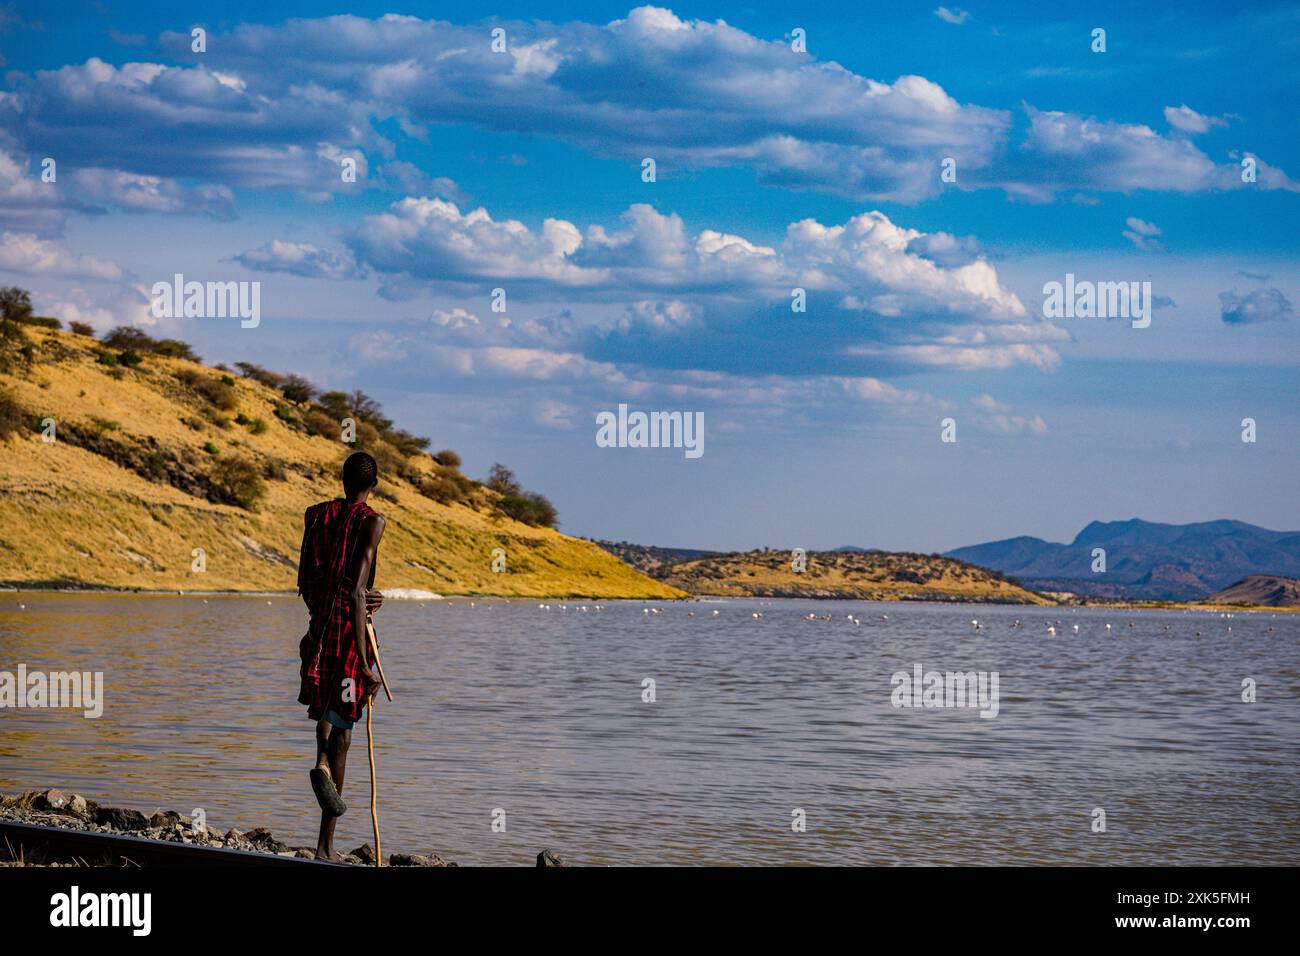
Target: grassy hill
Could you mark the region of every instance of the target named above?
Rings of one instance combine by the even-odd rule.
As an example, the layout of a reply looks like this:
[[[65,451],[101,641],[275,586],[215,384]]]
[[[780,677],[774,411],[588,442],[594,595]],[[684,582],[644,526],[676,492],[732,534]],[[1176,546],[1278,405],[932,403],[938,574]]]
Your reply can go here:
[[[439,453],[442,463],[416,446],[421,440],[384,426],[376,405],[359,413],[355,445],[341,442],[339,421],[277,376],[208,367],[186,358],[183,342],[159,351],[111,347],[87,335],[8,322],[0,366],[0,580],[7,585],[241,591],[294,589],[303,510],[311,503],[340,495],[338,476],[345,455],[362,447],[380,460],[382,480],[370,503],[388,519],[376,578],[380,587],[421,589],[442,594],[672,598],[685,596],[671,586],[644,576],[598,547],[530,520],[528,493],[495,490],[461,475],[454,454]],[[506,551],[506,573],[492,571],[495,548]],[[54,441],[43,440],[43,419],[54,419]],[[202,549],[207,570],[194,571],[194,549]]]
[[[1021,604],[1048,604],[1055,603],[1021,587],[997,573],[946,557],[905,553],[871,552],[808,552],[804,572],[793,571],[791,552],[767,550],[717,555],[667,564],[652,571],[656,578],[694,595],[727,596],[831,598],[882,600],[982,601]]]
[[[1251,575],[1204,599],[1204,603],[1219,606],[1256,606],[1278,608],[1300,608],[1300,580],[1270,575]]]

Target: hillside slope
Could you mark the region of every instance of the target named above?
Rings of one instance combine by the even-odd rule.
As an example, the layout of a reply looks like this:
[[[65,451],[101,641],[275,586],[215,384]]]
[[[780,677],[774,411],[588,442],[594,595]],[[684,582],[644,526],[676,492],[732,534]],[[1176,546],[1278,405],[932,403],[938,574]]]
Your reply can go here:
[[[1047,604],[1054,603],[1005,579],[999,574],[945,557],[903,553],[875,552],[860,553],[808,552],[804,572],[793,571],[790,551],[753,551],[682,561],[653,572],[655,576],[680,589],[696,595],[774,597],[837,598],[876,600],[978,601],[1023,604]]]
[[[1264,575],[1253,575],[1245,578],[1205,599],[1205,603],[1216,605],[1233,605],[1300,608],[1300,580]]]
[[[351,446],[304,428],[302,411],[266,385],[185,360],[150,354],[134,367],[106,363],[104,346],[86,335],[30,328],[31,363],[10,363],[0,375],[0,395],[11,434],[0,442],[0,582],[11,585],[241,591],[294,589],[303,510],[310,504],[341,494],[337,474]],[[413,588],[444,594],[674,598],[683,594],[630,568],[594,544],[507,518],[491,507],[494,494],[419,453],[386,468],[372,505],[388,519],[376,580],[381,588]],[[454,479],[474,489],[464,503],[433,500],[428,491]],[[249,509],[240,505],[250,469],[262,491]],[[45,417],[55,420],[55,441],[46,443],[37,429]],[[495,548],[505,549],[506,573],[492,571]],[[194,570],[194,549],[202,549],[206,570]],[[210,396],[219,393],[224,405],[215,410]]]
[[[1035,589],[1131,600],[1198,600],[1249,575],[1264,574],[1292,577],[1300,576],[1300,532],[1272,531],[1238,521],[1224,520],[1178,525],[1133,520],[1089,523],[1068,546],[1026,536],[956,549],[946,555],[1009,574]],[[1092,573],[1093,549],[1105,549],[1107,565],[1106,573]]]

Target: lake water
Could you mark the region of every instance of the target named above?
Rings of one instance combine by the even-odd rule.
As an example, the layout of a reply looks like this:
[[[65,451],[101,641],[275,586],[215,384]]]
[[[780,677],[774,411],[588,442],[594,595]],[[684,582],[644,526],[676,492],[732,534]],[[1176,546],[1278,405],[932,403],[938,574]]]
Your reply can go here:
[[[463,864],[531,864],[540,848],[553,848],[576,864],[1296,864],[1300,857],[1300,616],[754,600],[668,604],[570,602],[389,602],[376,618],[395,702],[380,701],[375,716],[384,850],[433,851]],[[313,726],[297,702],[297,645],[307,618],[297,598],[0,594],[0,669],[103,671],[105,712],[98,720],[67,710],[0,710],[0,792],[59,786],[111,805],[188,812],[200,806],[218,828],[268,826],[289,844],[314,845],[318,814],[306,777],[314,756]],[[998,714],[990,720],[971,708],[893,707],[891,674],[923,670],[998,672]],[[371,839],[364,722],[357,724],[337,842],[345,851]],[[1241,701],[1246,677],[1257,682],[1257,702]],[[1096,808],[1105,810],[1105,833],[1092,832]],[[505,832],[493,832],[495,810],[505,811]],[[654,680],[655,702],[643,702],[645,679]],[[806,832],[791,828],[796,809],[805,814]]]

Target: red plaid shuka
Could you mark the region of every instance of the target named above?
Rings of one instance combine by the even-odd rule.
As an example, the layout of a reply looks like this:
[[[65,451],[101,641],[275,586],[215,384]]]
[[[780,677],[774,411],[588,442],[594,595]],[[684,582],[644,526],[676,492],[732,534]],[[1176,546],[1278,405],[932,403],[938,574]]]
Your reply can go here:
[[[305,534],[300,558],[298,588],[312,616],[309,631],[300,641],[301,685],[298,702],[307,705],[309,718],[319,720],[329,708],[346,720],[358,720],[364,711],[364,664],[357,651],[354,635],[355,613],[350,593],[355,583],[348,575],[361,539],[361,528],[366,519],[377,514],[365,504],[336,499],[309,507],[305,513]],[[344,698],[345,680],[351,680],[351,701]],[[374,569],[372,565],[367,587],[374,585]]]

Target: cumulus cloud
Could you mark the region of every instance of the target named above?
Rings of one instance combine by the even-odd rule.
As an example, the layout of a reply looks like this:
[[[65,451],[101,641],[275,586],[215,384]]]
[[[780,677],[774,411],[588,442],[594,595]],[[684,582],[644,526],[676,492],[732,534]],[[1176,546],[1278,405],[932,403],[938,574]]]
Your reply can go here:
[[[960,8],[950,8],[943,6],[939,6],[934,11],[934,15],[943,21],[950,24],[959,25],[966,23],[970,19],[971,15],[968,11]]]
[[[1252,324],[1263,322],[1289,320],[1294,313],[1292,304],[1281,291],[1275,288],[1254,290],[1244,295],[1240,295],[1234,290],[1219,293],[1221,308],[1221,318],[1223,322],[1232,325]]]
[[[1185,105],[1176,108],[1168,106],[1163,111],[1166,122],[1177,131],[1193,134],[1199,134],[1207,132],[1211,127],[1228,125],[1226,119],[1201,114]]]
[[[1161,135],[1145,125],[1098,120],[1070,113],[1029,109],[1030,126],[1021,149],[1020,161],[1002,187],[1027,199],[1047,201],[1063,190],[1072,189],[1130,193],[1140,190],[1194,192],[1242,188],[1239,164],[1214,162],[1184,137]],[[1294,192],[1300,189],[1284,172],[1256,158],[1259,168],[1257,185]]]
[[[1126,222],[1127,227],[1122,234],[1137,248],[1144,251],[1159,251],[1163,250],[1163,244],[1156,238],[1163,234],[1161,229],[1153,223],[1148,222],[1137,217],[1127,217]]]
[[[1011,405],[998,401],[986,392],[971,398],[971,404],[979,410],[975,423],[988,430],[1007,435],[1027,434],[1033,436],[1044,436],[1048,430],[1046,422],[1040,415],[1025,415],[1015,414]]]
[[[366,160],[362,148],[382,149],[386,142],[372,130],[367,107],[343,93],[307,81],[265,96],[265,78],[239,75],[202,64],[190,68],[139,61],[116,66],[95,58],[17,78],[18,90],[0,101],[0,121],[55,154],[95,156],[98,166],[144,176],[181,177],[228,186],[256,188],[293,188],[315,197],[355,187],[340,176],[342,158],[357,160],[359,180],[365,180]]]
[[[285,273],[303,277],[338,280],[362,278],[366,271],[358,266],[348,251],[333,252],[309,243],[272,240],[263,245],[246,251],[231,258],[252,271]]]
[[[26,158],[16,151],[9,151],[0,145],[0,224],[7,228],[34,233],[46,239],[62,233],[68,205],[61,195],[56,183],[43,182],[40,175],[29,172]]]
[[[810,219],[790,224],[780,249],[707,228],[691,236],[681,218],[638,203],[626,210],[620,228],[610,229],[595,223],[584,230],[565,220],[546,218],[538,231],[514,219],[497,220],[484,208],[463,212],[452,202],[426,198],[409,198],[393,204],[388,212],[366,218],[349,241],[358,261],[378,270],[436,282],[478,280],[563,288],[566,295],[610,300],[611,293],[629,294],[641,301],[647,292],[691,292],[721,295],[765,290],[788,298],[792,287],[830,291],[845,308],[893,317],[919,310],[931,315],[1010,320],[1026,316],[1023,304],[999,282],[995,269],[982,257],[951,268],[918,253],[926,234],[898,226],[881,212],[864,213],[843,224],[827,226]],[[680,326],[690,319],[683,306],[658,311],[660,322]],[[641,315],[650,318],[654,307],[638,306]]]
[[[685,20],[667,9],[643,6],[608,24],[524,22],[509,25],[508,56],[491,52],[483,28],[403,16],[293,19],[279,25],[244,24],[214,37],[201,59],[190,53],[188,32],[163,34],[162,47],[187,66],[140,62],[116,66],[97,60],[16,76],[16,90],[0,108],[20,134],[65,153],[94,155],[103,166],[144,175],[189,178],[241,188],[291,188],[318,198],[366,186],[364,160],[369,152],[387,159],[372,186],[420,185],[410,195],[436,195],[463,204],[449,182],[416,183],[376,123],[393,119],[407,135],[422,139],[436,125],[464,123],[496,131],[554,136],[604,156],[638,162],[645,155],[671,167],[747,167],[769,185],[834,192],[861,201],[920,201],[940,190],[938,157],[961,157],[961,188],[1000,187],[1019,197],[1050,199],[1061,189],[1196,191],[1240,185],[1182,136],[1162,137],[1146,127],[1031,110],[1027,141],[1008,152],[1013,117],[1005,110],[960,102],[940,85],[919,75],[874,79],[719,21]],[[1183,106],[1170,114],[1177,130],[1215,121]],[[358,161],[358,183],[350,186],[339,177],[340,153],[350,150]],[[1272,168],[1258,182],[1265,188],[1295,188],[1285,174]],[[943,6],[935,14],[950,22],[966,22],[967,12]]]
[[[200,215],[220,220],[234,219],[234,194],[228,187],[212,184],[185,185],[174,179],[92,167],[74,170],[71,179],[79,194],[88,200],[126,212]]]
[[[75,254],[58,241],[43,239],[31,233],[5,231],[0,233],[0,270],[40,276],[63,278],[115,281],[126,277],[124,270],[116,264],[93,256]]]

